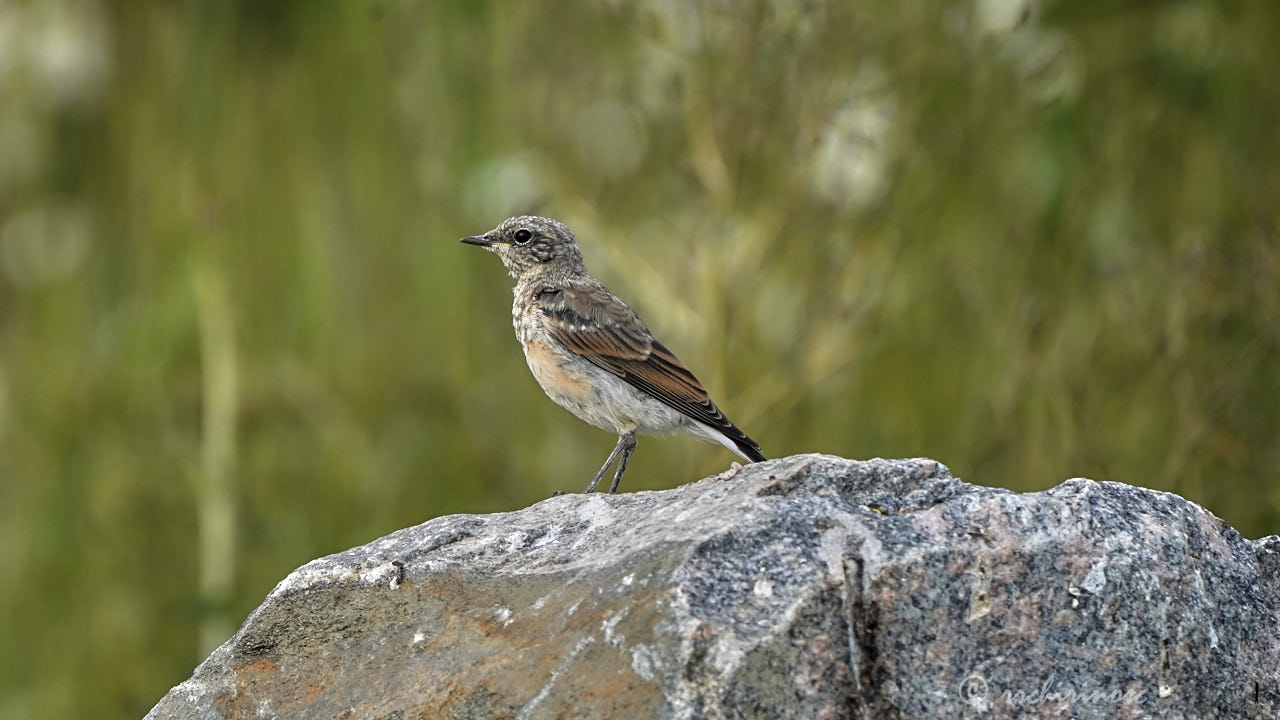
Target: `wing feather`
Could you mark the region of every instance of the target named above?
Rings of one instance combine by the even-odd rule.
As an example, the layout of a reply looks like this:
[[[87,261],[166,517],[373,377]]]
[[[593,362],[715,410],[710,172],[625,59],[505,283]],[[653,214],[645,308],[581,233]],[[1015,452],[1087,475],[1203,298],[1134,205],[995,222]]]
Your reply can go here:
[[[724,434],[752,459],[764,459],[757,444],[731,423],[711,400],[704,387],[670,350],[654,339],[642,320],[624,303],[601,285],[591,284],[541,290],[536,299],[552,335],[567,348],[679,412]]]

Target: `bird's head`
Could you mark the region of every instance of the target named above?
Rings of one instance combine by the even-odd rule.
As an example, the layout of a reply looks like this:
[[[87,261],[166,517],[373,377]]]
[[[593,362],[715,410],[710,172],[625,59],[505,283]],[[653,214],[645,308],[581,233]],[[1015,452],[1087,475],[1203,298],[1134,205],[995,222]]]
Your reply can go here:
[[[561,272],[574,272],[583,270],[583,261],[572,231],[562,223],[553,219],[534,216],[518,216],[509,218],[485,234],[463,238],[461,242],[482,247],[498,255],[512,277],[518,280],[530,276]]]

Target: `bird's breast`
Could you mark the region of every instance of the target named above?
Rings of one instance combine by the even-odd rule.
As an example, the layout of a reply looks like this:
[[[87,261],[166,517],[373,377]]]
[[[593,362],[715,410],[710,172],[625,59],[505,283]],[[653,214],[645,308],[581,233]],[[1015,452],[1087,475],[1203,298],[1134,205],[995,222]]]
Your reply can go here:
[[[551,340],[536,338],[526,340],[522,338],[524,351],[529,368],[539,384],[550,397],[559,404],[573,410],[575,405],[593,400],[594,391],[591,379],[584,368],[578,368],[579,362],[554,347]]]

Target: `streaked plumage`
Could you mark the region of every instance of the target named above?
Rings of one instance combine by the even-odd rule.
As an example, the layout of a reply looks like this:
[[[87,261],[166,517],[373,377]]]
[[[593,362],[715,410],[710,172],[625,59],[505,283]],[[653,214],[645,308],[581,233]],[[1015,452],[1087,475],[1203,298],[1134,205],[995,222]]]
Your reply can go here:
[[[622,457],[610,489],[615,492],[635,443],[634,434],[687,433],[720,443],[748,461],[765,460],[759,446],[724,416],[698,380],[672,352],[654,338],[642,320],[625,303],[587,273],[571,231],[561,223],[546,218],[523,216],[510,218],[485,235],[466,238],[462,242],[479,245],[498,254],[517,283],[514,290],[513,323],[531,371],[548,396],[589,424],[619,434],[619,443],[586,491],[590,492],[619,453]]]

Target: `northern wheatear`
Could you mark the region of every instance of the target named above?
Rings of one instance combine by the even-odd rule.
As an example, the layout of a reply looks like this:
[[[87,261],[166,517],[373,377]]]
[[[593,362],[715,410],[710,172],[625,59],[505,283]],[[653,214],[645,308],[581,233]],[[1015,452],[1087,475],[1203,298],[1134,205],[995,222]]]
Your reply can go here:
[[[463,243],[478,245],[498,255],[515,281],[512,321],[532,374],[549,397],[585,422],[618,435],[618,442],[584,492],[592,492],[613,462],[619,460],[609,491],[615,493],[636,445],[636,433],[652,435],[682,432],[722,444],[748,462],[766,460],[758,445],[724,416],[694,375],[664,346],[656,340],[636,313],[587,272],[572,232],[563,223],[540,216],[511,217],[484,235],[462,238]]]

